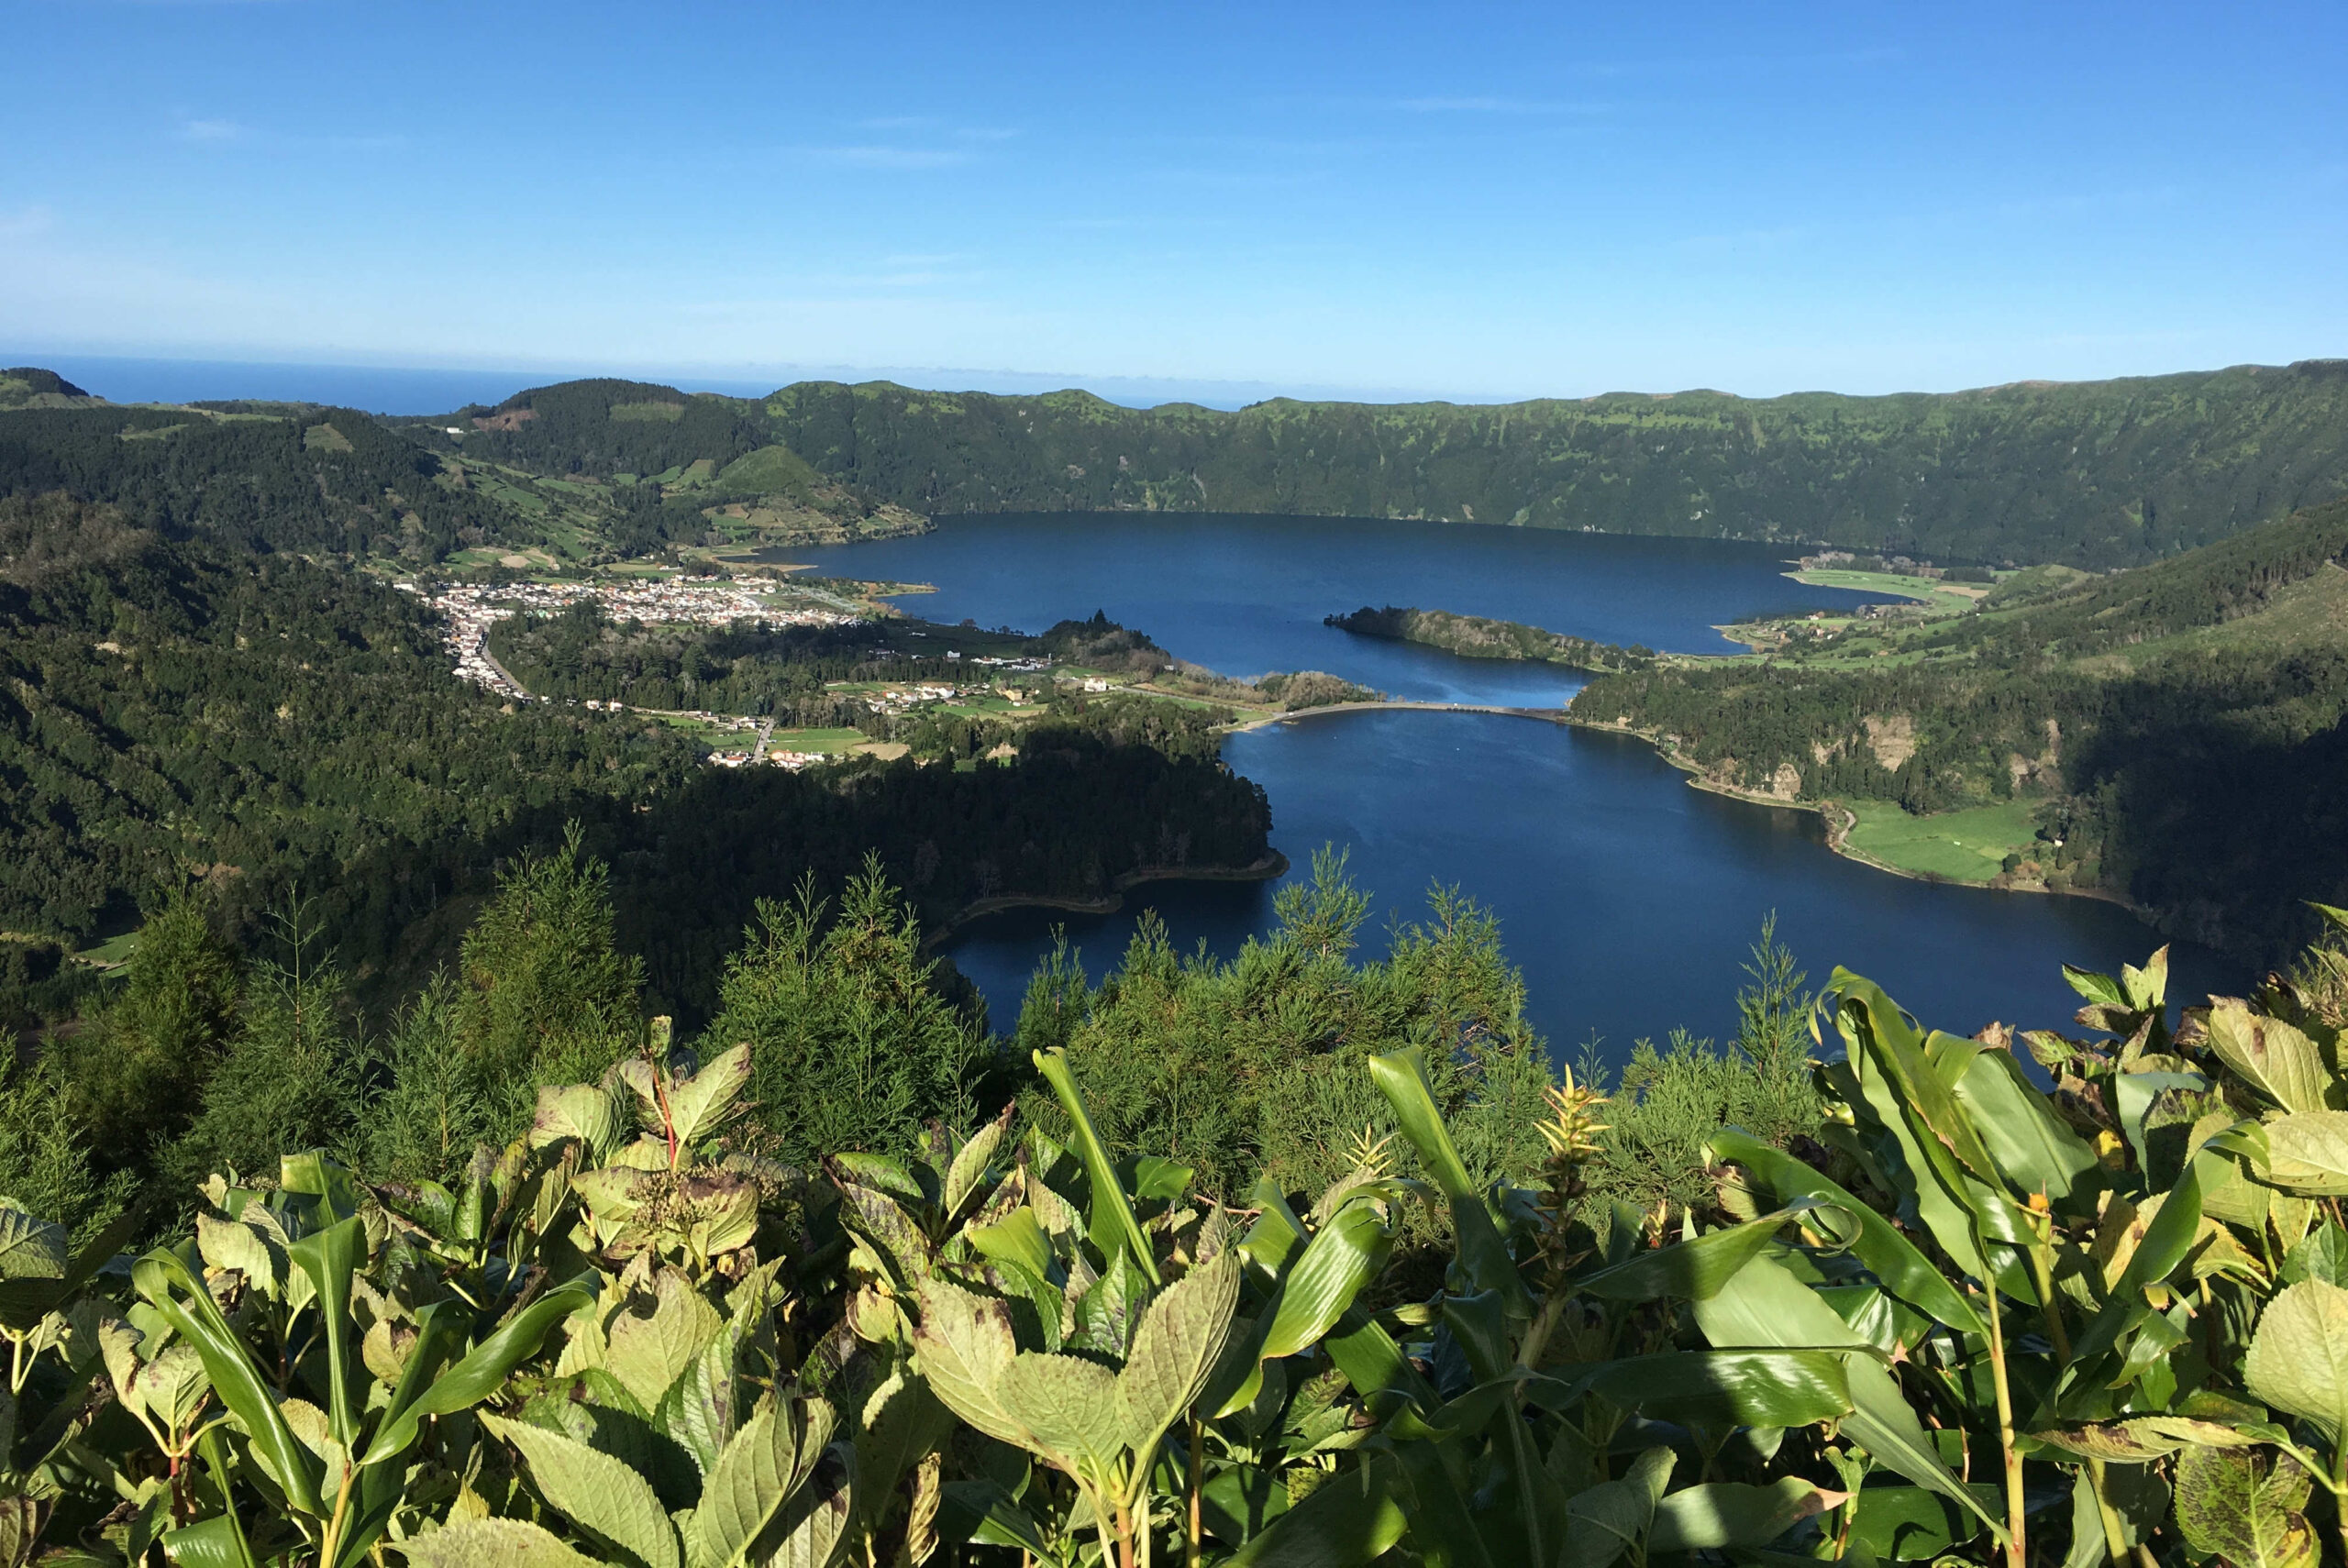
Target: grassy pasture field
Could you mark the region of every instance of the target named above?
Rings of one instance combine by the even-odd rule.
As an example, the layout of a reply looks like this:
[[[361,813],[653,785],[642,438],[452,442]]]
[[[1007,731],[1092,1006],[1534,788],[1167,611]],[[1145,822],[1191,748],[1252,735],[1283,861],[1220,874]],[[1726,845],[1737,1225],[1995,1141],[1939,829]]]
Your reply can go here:
[[[1951,585],[1938,580],[1898,574],[1837,569],[1815,569],[1787,572],[1783,575],[1809,586],[1829,587],[1893,595],[1918,601],[1935,610],[1952,612],[1969,610],[1988,591],[1985,585]]]
[[[1922,817],[1911,816],[1894,802],[1858,800],[1844,804],[1856,819],[1845,840],[1851,850],[1899,870],[1938,876],[1952,881],[1985,883],[1998,875],[2008,853],[2029,854],[2037,844],[2030,802],[2009,801]]]

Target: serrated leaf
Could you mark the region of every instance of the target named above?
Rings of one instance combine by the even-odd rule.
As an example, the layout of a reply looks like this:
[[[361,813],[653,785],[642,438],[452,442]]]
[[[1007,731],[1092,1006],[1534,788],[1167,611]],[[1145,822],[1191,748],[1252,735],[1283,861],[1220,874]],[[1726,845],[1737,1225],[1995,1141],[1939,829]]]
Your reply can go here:
[[[925,1379],[907,1366],[894,1366],[867,1399],[854,1434],[858,1489],[879,1507],[884,1507],[904,1473],[949,1437],[955,1426],[953,1415],[930,1391]],[[878,1517],[869,1522],[877,1529]]]
[[[2285,1259],[2280,1278],[2285,1286],[2306,1280],[2318,1280],[2336,1286],[2348,1286],[2348,1231],[2329,1220],[2322,1227],[2293,1245]]]
[[[955,1154],[947,1173],[942,1191],[941,1207],[948,1224],[958,1219],[966,1204],[980,1195],[980,1185],[995,1153],[1006,1136],[1013,1108],[1008,1105],[998,1118],[981,1126]]]
[[[2326,1110],[2331,1079],[2318,1046],[2296,1027],[2282,1020],[2256,1013],[2239,999],[2213,998],[2207,1023],[2209,1045],[2244,1083],[2287,1112],[2308,1112]]]
[[[61,1227],[14,1207],[0,1205],[0,1281],[61,1279],[66,1275],[70,1257],[68,1236]]]
[[[688,1080],[670,1082],[667,1088],[670,1124],[680,1145],[692,1148],[705,1140],[740,1108],[739,1096],[751,1077],[751,1051],[748,1043],[739,1043],[719,1055]]]
[[[286,1260],[281,1249],[274,1247],[256,1228],[238,1220],[221,1219],[200,1211],[195,1219],[199,1253],[208,1267],[242,1274],[250,1286],[271,1301],[278,1297],[285,1275]]]
[[[997,1298],[981,1297],[934,1276],[922,1282],[919,1294],[921,1320],[914,1336],[915,1361],[935,1394],[964,1421],[991,1436],[1015,1444],[1024,1441],[1024,1430],[1003,1410],[996,1393],[997,1385],[1015,1357],[1017,1347],[1007,1303]]]
[[[2311,1489],[2309,1475],[2288,1454],[2276,1453],[2270,1468],[2250,1452],[2198,1448],[2187,1450],[2178,1460],[2175,1507],[2178,1526],[2195,1551],[2221,1557],[2237,1568],[2315,1568],[2319,1553],[2314,1535],[2301,1511]]]
[[[2348,1111],[2316,1110],[2287,1113],[2265,1124],[2269,1153],[2268,1180],[2274,1185],[2306,1195],[2348,1195]]]
[[[2348,1290],[2315,1279],[2287,1286],[2271,1300],[2261,1316],[2243,1365],[2244,1381],[2254,1397],[2311,1421],[2336,1446],[2348,1432]]]
[[[540,1526],[517,1519],[481,1518],[454,1521],[400,1543],[412,1568],[593,1568],[593,1560],[581,1555]]]
[[[837,1554],[855,1511],[855,1475],[852,1452],[844,1444],[833,1444],[819,1456],[816,1464],[759,1549],[760,1568],[830,1568]]]
[[[1229,1336],[1241,1275],[1237,1253],[1227,1250],[1160,1293],[1146,1308],[1133,1339],[1132,1353],[1116,1377],[1115,1400],[1118,1425],[1125,1447],[1144,1454],[1200,1395]]]
[[[1064,1462],[1102,1466],[1116,1456],[1121,1445],[1116,1400],[1116,1375],[1098,1363],[1064,1353],[1030,1353],[1017,1355],[998,1381],[995,1392],[1002,1412],[1027,1434],[1027,1443]]]
[[[591,1161],[600,1163],[611,1154],[626,1130],[625,1108],[617,1098],[600,1085],[573,1085],[566,1087],[544,1086],[539,1088],[534,1120],[528,1134],[528,1146],[534,1150],[573,1138],[583,1145]]]
[[[802,1485],[829,1439],[834,1419],[829,1406],[820,1401],[770,1400],[754,1411],[717,1459],[692,1518],[688,1543],[693,1568],[738,1568]]]
[[[521,1452],[531,1481],[547,1504],[642,1568],[681,1568],[681,1551],[675,1530],[651,1485],[629,1465],[571,1438],[535,1426],[483,1415],[483,1426]]]
[[[716,1310],[693,1289],[689,1280],[680,1272],[665,1268],[656,1276],[650,1307],[639,1297],[615,1319],[607,1331],[605,1366],[647,1409],[658,1409],[668,1391],[717,1334],[723,1323]]]
[[[659,1408],[657,1426],[686,1449],[703,1476],[708,1474],[737,1430],[740,1394],[737,1358],[749,1324],[737,1317],[727,1321],[671,1386]]]

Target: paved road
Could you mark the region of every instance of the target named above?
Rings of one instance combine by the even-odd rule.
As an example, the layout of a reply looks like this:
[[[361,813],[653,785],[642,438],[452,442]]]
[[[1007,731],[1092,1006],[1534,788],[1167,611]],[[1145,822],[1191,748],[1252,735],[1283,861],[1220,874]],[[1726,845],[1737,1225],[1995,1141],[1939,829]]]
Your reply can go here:
[[[1567,721],[1564,708],[1532,708],[1484,704],[1399,701],[1386,701],[1331,704],[1267,716],[1234,727],[1234,734],[1250,731],[1271,724],[1329,714],[1380,711],[1410,711],[1489,713],[1537,719],[1561,723]]]

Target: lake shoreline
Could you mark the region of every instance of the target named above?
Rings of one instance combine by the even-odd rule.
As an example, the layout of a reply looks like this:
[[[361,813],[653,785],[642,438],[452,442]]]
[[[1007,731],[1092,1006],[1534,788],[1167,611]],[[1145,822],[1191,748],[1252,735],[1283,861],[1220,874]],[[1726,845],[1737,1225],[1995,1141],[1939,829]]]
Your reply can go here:
[[[924,955],[931,955],[975,922],[993,914],[1022,908],[1042,908],[1075,914],[1101,916],[1116,914],[1124,906],[1124,893],[1135,887],[1158,881],[1240,882],[1274,880],[1287,874],[1291,866],[1287,856],[1275,848],[1246,867],[1147,867],[1124,873],[1113,879],[1110,892],[1091,898],[1035,894],[1004,894],[976,900],[925,933],[921,946]]]
[[[1625,735],[1649,745],[1667,762],[1685,775],[1688,787],[1752,804],[1817,814],[1826,824],[1826,846],[1836,856],[1882,873],[1928,884],[1977,889],[1981,890],[2086,899],[2112,904],[2158,930],[2152,914],[2121,894],[2104,889],[2053,888],[2043,884],[1976,882],[1916,871],[1887,862],[1853,846],[1848,838],[1859,819],[1837,801],[1812,802],[1789,799],[1764,791],[1744,790],[1707,778],[1656,734],[1625,724],[1576,719],[1567,710],[1557,723],[1591,733]]]

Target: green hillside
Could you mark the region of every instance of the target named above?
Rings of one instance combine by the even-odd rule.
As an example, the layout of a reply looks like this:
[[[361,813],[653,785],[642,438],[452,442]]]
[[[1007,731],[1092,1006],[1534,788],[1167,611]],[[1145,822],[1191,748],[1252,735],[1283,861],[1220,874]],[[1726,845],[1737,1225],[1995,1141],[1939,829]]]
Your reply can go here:
[[[1411,517],[1644,534],[1817,541],[1899,549],[1943,559],[2112,568],[2171,555],[2348,491],[2348,360],[2076,384],[2029,383],[1953,394],[1856,398],[1818,392],[1753,401],[1708,391],[1483,406],[1267,403],[1231,414],[1180,404],[1136,412],[1075,392],[1027,397],[931,393],[884,384],[808,383],[783,388],[767,402],[781,440],[824,472],[927,513],[1119,508]]]
[[[1572,703],[1579,720],[1633,727],[1663,739],[1679,760],[1722,786],[1815,801],[1895,802],[1916,823],[2010,802],[2027,806],[2037,831],[2013,846],[1995,874],[2014,885],[2105,889],[2129,898],[2176,932],[2266,954],[2304,936],[2311,922],[2295,900],[2348,900],[2348,501],[2321,506],[2158,564],[1961,613],[1855,620],[1820,635],[1793,637],[1758,661],[1676,661],[1594,680]],[[1896,831],[1880,812],[1855,807],[1854,844],[1893,864],[1942,872],[1954,861],[1915,846],[1938,831]]]

